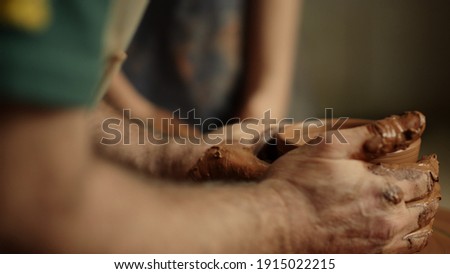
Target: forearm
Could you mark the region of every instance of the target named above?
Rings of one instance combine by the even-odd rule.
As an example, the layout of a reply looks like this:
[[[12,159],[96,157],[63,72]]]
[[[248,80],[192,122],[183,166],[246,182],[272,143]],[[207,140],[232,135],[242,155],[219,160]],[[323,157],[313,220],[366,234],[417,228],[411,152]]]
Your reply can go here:
[[[286,116],[288,106],[295,59],[295,50],[302,1],[298,0],[277,1],[265,0],[260,1],[251,1],[251,8],[249,34],[249,48],[247,51],[247,58],[248,67],[246,85],[246,95],[248,99],[244,106],[242,116],[260,118],[267,109],[271,109],[272,117],[280,119]]]
[[[258,121],[250,125],[236,124],[232,126],[221,128],[207,135],[198,134],[190,137],[176,137],[169,135],[161,135],[152,128],[148,128],[146,124],[135,117],[129,119],[107,104],[103,102],[92,114],[91,119],[92,132],[94,132],[94,143],[98,152],[106,157],[131,166],[151,175],[167,178],[178,179],[184,179],[189,178],[199,180],[221,179],[232,180],[259,180],[264,174],[268,164],[257,158],[256,154],[260,152],[268,135],[263,138],[263,134],[275,133],[276,129],[271,132],[267,132],[270,125],[265,125]],[[113,119],[114,123],[108,123]]]
[[[103,101],[120,112],[125,109],[129,109],[133,112],[133,116],[144,120],[151,119],[152,123],[152,130],[166,134],[178,136],[189,136],[195,134],[199,134],[194,127],[181,126],[181,121],[175,117],[172,112],[155,105],[140,94],[123,73],[119,72],[112,80],[112,82],[107,92]],[[171,120],[171,125],[165,125],[163,121],[169,119]]]
[[[166,252],[279,252],[288,250],[287,225],[285,207],[274,188],[267,184],[243,184],[221,185],[217,182],[213,184],[176,186],[167,181],[145,178],[90,153],[88,139],[88,125],[84,110],[41,110],[13,108],[4,110],[9,118],[0,125],[3,133],[0,137],[0,163],[3,168],[0,177],[0,249],[9,252]],[[34,138],[28,138],[31,131]]]
[[[175,187],[168,184],[146,184],[145,180],[102,161],[97,161],[82,184],[83,188],[77,208],[51,215],[41,215],[39,224],[27,231],[28,244],[32,243],[36,250],[47,252],[78,252],[147,253],[266,253],[285,252],[289,251],[286,217],[284,206],[276,192],[269,185],[257,184],[212,185]]]
[[[164,135],[151,128],[141,119],[142,122],[131,122],[114,108],[104,102],[103,101],[91,115],[91,122],[94,144],[98,151],[103,155],[109,158],[129,165],[149,174],[161,177],[182,178],[186,178],[189,169],[193,167],[197,161],[209,147],[202,140],[200,135],[191,141],[184,137],[179,137]],[[116,123],[106,124],[108,119],[115,119]],[[107,132],[113,130],[114,135]],[[133,113],[131,113],[132,117],[136,119]]]

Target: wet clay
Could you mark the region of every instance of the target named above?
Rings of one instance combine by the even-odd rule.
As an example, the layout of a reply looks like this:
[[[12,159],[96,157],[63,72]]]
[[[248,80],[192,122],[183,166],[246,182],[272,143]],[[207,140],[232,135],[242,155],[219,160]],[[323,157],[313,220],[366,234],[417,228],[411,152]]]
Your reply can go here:
[[[269,164],[257,158],[250,147],[231,145],[218,145],[210,148],[205,153],[198,161],[196,165],[189,171],[189,177],[195,181],[208,180],[225,180],[253,181],[261,179],[267,171]]]
[[[368,129],[375,137],[368,141],[364,145],[365,154],[373,159],[385,154],[399,150],[404,150],[411,144],[419,139],[425,129],[426,122],[425,121],[425,117],[422,113],[415,111],[407,112],[400,116],[398,115],[394,115],[384,119],[376,121],[368,125]]]
[[[363,159],[375,163],[403,163],[408,162],[412,163],[417,162],[421,143],[420,138],[425,129],[426,122],[423,114],[417,111],[413,111],[398,115],[394,115],[378,121],[358,119],[349,119],[340,125],[339,130],[348,129],[356,127],[365,126],[374,137],[365,143],[360,154],[353,157],[356,159]],[[310,139],[322,134],[333,124],[337,122],[337,118],[328,120],[322,120],[324,126],[308,128],[307,134],[305,132],[308,126],[302,123],[291,125],[287,125],[282,133],[276,135],[278,156],[282,155],[297,147],[307,144],[304,140],[308,138],[301,138],[295,143],[290,142],[295,135],[295,131],[308,135]]]

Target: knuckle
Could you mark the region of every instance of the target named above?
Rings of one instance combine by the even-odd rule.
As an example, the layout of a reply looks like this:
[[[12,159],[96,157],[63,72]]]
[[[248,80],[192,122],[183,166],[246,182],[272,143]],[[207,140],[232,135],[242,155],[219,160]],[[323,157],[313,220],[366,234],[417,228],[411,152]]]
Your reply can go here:
[[[392,206],[398,206],[403,204],[405,200],[405,193],[403,189],[397,183],[397,179],[390,177],[377,177],[376,183],[372,187],[373,195],[377,202],[378,207],[383,210],[392,209]]]

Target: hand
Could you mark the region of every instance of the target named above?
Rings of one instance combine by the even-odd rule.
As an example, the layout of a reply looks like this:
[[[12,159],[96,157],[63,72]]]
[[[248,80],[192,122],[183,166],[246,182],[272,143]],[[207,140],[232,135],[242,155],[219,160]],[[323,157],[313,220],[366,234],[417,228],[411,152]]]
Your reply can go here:
[[[400,117],[396,116],[395,126],[391,117],[369,125],[340,131],[348,142],[342,143],[307,145],[291,151],[274,162],[268,170],[266,184],[270,185],[280,194],[286,205],[291,229],[289,236],[295,252],[324,253],[406,253],[419,251],[426,245],[440,198],[440,187],[438,183],[438,164],[436,156],[426,156],[416,164],[378,165],[371,164],[367,161],[406,146],[419,137],[424,127],[424,116],[417,112],[413,112]]]

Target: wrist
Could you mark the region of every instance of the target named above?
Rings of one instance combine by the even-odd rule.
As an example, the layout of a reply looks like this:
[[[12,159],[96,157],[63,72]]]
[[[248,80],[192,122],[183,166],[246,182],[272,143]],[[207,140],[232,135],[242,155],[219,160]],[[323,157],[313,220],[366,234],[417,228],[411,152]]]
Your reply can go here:
[[[164,146],[162,157],[156,160],[161,164],[161,171],[160,173],[162,177],[168,177],[176,179],[187,179],[188,177],[189,170],[191,170],[210,147],[211,146],[203,143],[199,144],[191,144],[188,140],[186,144],[179,144],[175,142],[172,142]]]
[[[310,241],[307,237],[311,233],[307,232],[310,228],[311,220],[311,209],[307,203],[307,200],[298,188],[284,180],[278,179],[266,179],[261,184],[262,187],[267,189],[267,200],[272,202],[272,213],[278,215],[271,217],[272,221],[275,220],[280,223],[279,232],[284,234],[282,235],[278,235],[279,241],[284,253],[301,253],[308,252],[309,249],[307,245]]]

